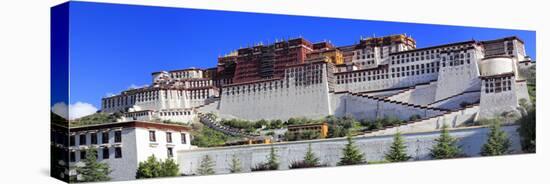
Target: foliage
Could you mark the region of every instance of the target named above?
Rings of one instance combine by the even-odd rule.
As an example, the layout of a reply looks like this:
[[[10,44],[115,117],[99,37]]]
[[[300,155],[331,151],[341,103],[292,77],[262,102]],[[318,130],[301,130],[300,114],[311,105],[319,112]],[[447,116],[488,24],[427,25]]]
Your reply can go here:
[[[152,178],[163,177],[178,176],[179,172],[179,167],[178,165],[173,159],[169,158],[164,161],[157,159],[154,155],[150,155],[145,161],[141,162],[138,164],[138,168],[136,172],[136,178],[140,179],[141,178]]]
[[[320,164],[320,160],[313,152],[311,146],[311,144],[309,144],[308,147],[308,149],[304,157],[304,160],[291,163],[290,167],[291,169],[298,168],[306,168],[317,167],[324,166]]]
[[[227,119],[223,119],[219,122],[222,124],[230,127],[244,130],[251,133],[256,131],[258,129],[279,129],[284,127],[284,123],[280,120],[274,120],[270,121],[262,119],[258,121],[251,121],[235,119],[225,120]]]
[[[361,153],[359,149],[355,146],[351,136],[349,134],[347,137],[348,144],[346,144],[343,150],[343,155],[338,163],[338,165],[350,165],[361,164],[366,163],[363,153]]]
[[[385,160],[382,160],[378,161],[371,161],[368,163],[372,165],[373,164],[379,164],[390,163],[390,161]]]
[[[111,179],[109,175],[112,171],[107,163],[101,163],[97,161],[97,150],[92,148],[93,149],[86,149],[86,157],[83,162],[84,162],[84,166],[79,166],[75,169],[79,176],[80,174],[80,180],[78,181],[85,182],[108,181]]]
[[[215,167],[215,162],[209,155],[205,155],[202,159],[199,166],[197,170],[197,173],[200,175],[210,175],[215,174],[214,165]]]
[[[280,120],[272,120],[269,124],[269,129],[279,129],[284,127],[284,123]]]
[[[236,138],[227,135],[215,130],[205,126],[201,126],[199,129],[194,131],[193,134],[194,138],[192,139],[191,144],[200,147],[211,147],[224,145],[228,140]]]
[[[412,115],[409,117],[409,121],[414,121],[418,120],[422,118],[420,115],[416,114],[414,115]]]
[[[330,138],[339,137],[343,137],[349,134],[352,134],[358,131],[360,131],[361,127],[361,123],[353,118],[351,115],[347,115],[343,117],[326,116],[325,120],[329,127],[328,137]]]
[[[277,170],[279,166],[278,160],[278,156],[276,155],[276,151],[274,147],[271,147],[270,152],[270,153],[267,157],[267,162],[263,163],[261,163],[250,169],[253,171],[258,171],[273,170]]]
[[[383,127],[390,126],[396,126],[404,122],[396,117],[390,116],[385,116],[385,117],[378,119],[375,120],[371,122],[367,122],[361,123],[368,128],[366,129],[368,130],[376,130],[383,129]],[[411,120],[415,120],[421,117],[418,115],[414,115],[410,117]]]
[[[385,158],[387,161],[394,162],[398,162],[407,161],[411,159],[411,156],[407,155],[407,148],[401,135],[399,132],[394,135],[394,139],[389,152],[385,154]]]
[[[441,130],[441,134],[440,134],[439,138],[435,139],[436,143],[432,148],[430,151],[431,151],[431,157],[435,159],[446,159],[459,157],[462,153],[461,148],[457,145],[458,141],[458,140],[454,138],[449,134],[448,127],[447,125],[444,125]]]
[[[232,159],[230,164],[229,167],[230,167],[229,169],[231,173],[238,173],[242,171],[241,161],[240,160],[236,155],[232,155]]]
[[[309,140],[318,139],[320,138],[320,134],[319,131],[310,130],[306,130],[299,133],[294,133],[288,132],[290,131],[285,132],[284,137],[286,141],[290,141]]]
[[[116,122],[117,119],[121,117],[121,113],[113,113],[111,114],[99,112],[73,120],[70,121],[70,126],[81,126],[98,124],[105,123]]]
[[[519,129],[518,127],[518,133],[519,131],[521,145],[524,152],[533,153],[537,152],[536,151],[536,110],[534,107],[527,110],[527,114],[521,117],[518,121],[520,125]]]
[[[496,117],[498,118],[489,118],[491,119],[484,118],[479,120],[472,125],[476,126],[485,126],[494,124],[498,123],[502,122],[501,121],[500,117]]]
[[[165,177],[178,176],[179,174],[179,166],[172,158],[168,158],[163,162],[161,162],[161,177]]]
[[[480,153],[483,156],[490,156],[503,155],[509,153],[509,149],[511,145],[511,143],[507,135],[504,131],[502,131],[499,123],[498,122],[493,124],[490,127],[490,132],[489,132],[487,141],[483,146]]]

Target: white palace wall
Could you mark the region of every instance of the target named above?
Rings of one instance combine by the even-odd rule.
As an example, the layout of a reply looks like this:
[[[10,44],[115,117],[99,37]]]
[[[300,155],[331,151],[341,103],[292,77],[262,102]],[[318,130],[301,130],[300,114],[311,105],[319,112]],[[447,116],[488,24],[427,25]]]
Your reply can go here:
[[[477,62],[483,58],[482,52],[476,46],[465,50],[450,51],[444,54],[442,54],[441,67],[438,78],[438,83],[435,100],[441,100],[463,92],[470,91],[480,90],[481,84],[481,80],[479,79],[480,73]]]
[[[329,86],[327,76],[327,68],[325,63],[319,64],[308,65],[301,67],[297,67],[286,70],[285,79],[280,79],[270,80],[249,84],[233,85],[222,89],[219,113],[222,117],[226,115],[241,119],[254,120],[264,119],[268,120],[273,119],[278,119],[285,120],[293,117],[320,118],[331,114],[329,94]]]
[[[229,173],[229,164],[234,154],[240,160],[243,172],[249,172],[251,168],[267,160],[271,147],[275,148],[280,164],[278,169],[287,170],[292,161],[302,161],[309,145],[311,145],[313,151],[321,162],[330,166],[335,166],[342,155],[342,149],[347,143],[346,138],[334,138],[330,139],[289,142],[266,145],[252,145],[199,149],[179,151],[177,155],[177,161],[180,166],[180,172],[183,174],[196,174],[198,166],[201,160],[205,155],[209,155],[215,162],[214,170],[216,174]],[[440,132],[428,132],[424,133],[402,134],[407,148],[407,154],[412,156],[413,160],[426,160],[430,159],[430,149],[434,144],[434,140],[439,137]],[[383,136],[360,136],[354,138],[355,143],[365,156],[367,161],[379,161],[384,159],[384,155],[388,150],[393,140],[393,135],[387,135]],[[451,130],[450,134],[459,140],[458,144],[462,146],[463,152],[468,156],[478,156],[482,146],[485,143],[489,129],[487,128],[465,128],[467,129]],[[507,133],[511,140],[512,144],[511,149],[514,154],[521,153],[521,147],[519,141],[519,136],[516,130],[518,126],[506,126],[501,128]]]
[[[379,99],[367,96],[350,94],[350,93],[331,94],[332,109],[334,109],[334,116],[341,117],[347,115],[351,115],[357,119],[366,119],[373,120],[378,118],[391,117],[407,120],[414,115],[420,115],[422,118],[436,116],[445,112],[416,105],[387,100]]]

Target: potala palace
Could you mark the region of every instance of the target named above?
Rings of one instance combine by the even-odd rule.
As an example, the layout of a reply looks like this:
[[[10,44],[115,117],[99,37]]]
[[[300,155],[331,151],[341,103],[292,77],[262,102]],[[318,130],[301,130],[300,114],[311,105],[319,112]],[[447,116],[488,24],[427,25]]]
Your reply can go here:
[[[126,90],[117,95],[102,98],[102,112],[123,114],[120,121],[137,120],[143,121],[166,120],[188,123],[198,120],[201,114],[213,113],[222,118],[232,118],[249,120],[272,119],[286,120],[292,117],[320,118],[328,115],[341,116],[350,115],[358,119],[373,119],[391,116],[406,120],[413,116],[421,116],[420,120],[398,127],[401,131],[414,130],[436,129],[443,123],[456,126],[469,121],[517,112],[522,98],[529,104],[529,98],[525,81],[521,74],[521,70],[534,64],[526,54],[523,41],[515,36],[493,40],[479,41],[474,40],[416,49],[416,42],[412,37],[404,35],[394,35],[385,37],[363,38],[356,44],[336,47],[329,42],[312,43],[303,38],[278,41],[269,45],[260,44],[238,50],[219,58],[216,67],[205,69],[192,68],[172,71],[161,71],[152,73],[152,83],[146,87]]]
[[[536,64],[526,54],[523,41],[515,36],[493,40],[479,41],[474,40],[416,49],[416,41],[406,34],[372,38],[362,38],[355,44],[344,46],[335,46],[328,42],[312,43],[303,38],[278,41],[268,45],[261,44],[237,50],[218,58],[217,66],[205,69],[192,68],[179,70],[153,72],[151,85],[135,89],[129,89],[102,99],[102,114],[116,115],[116,122],[102,122],[71,127],[61,126],[52,126],[52,142],[61,158],[65,159],[59,167],[62,173],[78,178],[75,167],[81,167],[90,149],[96,149],[98,161],[108,164],[114,171],[108,175],[114,180],[136,179],[136,172],[141,162],[153,155],[160,159],[177,158],[179,175],[196,175],[202,159],[208,155],[214,160],[214,173],[228,173],[228,165],[234,157],[240,159],[244,173],[263,162],[272,149],[276,149],[281,161],[280,169],[289,169],[291,162],[301,159],[308,147],[328,166],[335,166],[347,141],[341,136],[325,137],[329,129],[326,122],[297,125],[269,129],[273,134],[261,134],[262,127],[252,133],[220,123],[221,119],[260,120],[286,120],[299,117],[311,119],[321,119],[327,117],[352,117],[358,120],[375,120],[390,117],[403,120],[399,123],[362,131],[354,136],[358,149],[365,153],[366,162],[384,160],[384,155],[396,132],[403,132],[408,154],[415,160],[430,160],[430,150],[443,125],[450,125],[450,135],[458,139],[465,156],[478,156],[480,149],[487,139],[488,128],[483,126],[462,126],[482,119],[503,116],[521,116],[523,103],[530,103],[526,78],[523,71]],[[242,139],[247,143],[229,142],[207,148],[192,144],[194,127],[181,124],[203,124],[216,131]],[[301,140],[280,139],[281,134],[302,131],[320,131],[320,138]],[[517,125],[502,127],[511,139],[510,151],[514,153],[521,153]]]

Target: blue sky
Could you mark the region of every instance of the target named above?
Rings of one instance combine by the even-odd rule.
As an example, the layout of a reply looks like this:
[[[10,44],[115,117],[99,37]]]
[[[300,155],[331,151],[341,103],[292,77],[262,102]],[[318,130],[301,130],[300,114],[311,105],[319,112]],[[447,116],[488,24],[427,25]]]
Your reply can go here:
[[[337,46],[353,44],[359,40],[360,36],[379,36],[403,33],[410,35],[416,40],[418,48],[474,39],[483,40],[516,35],[525,41],[528,55],[535,59],[535,31],[530,31],[452,26],[357,20],[265,14],[173,8],[122,5],[79,2],[70,2],[70,103],[81,102],[90,103],[99,109],[102,97],[110,93],[116,94],[134,85],[140,86],[151,82],[151,72],[191,67],[207,68],[215,66],[218,56],[239,48],[261,42],[272,43],[276,39],[297,37],[301,36],[313,42],[329,40]]]

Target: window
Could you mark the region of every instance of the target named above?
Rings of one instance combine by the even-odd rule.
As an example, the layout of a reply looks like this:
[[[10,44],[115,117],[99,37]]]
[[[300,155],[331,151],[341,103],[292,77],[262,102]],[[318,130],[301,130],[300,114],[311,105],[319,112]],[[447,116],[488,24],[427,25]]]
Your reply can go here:
[[[115,143],[120,143],[121,141],[121,131],[115,131]]]
[[[73,135],[72,137],[71,135],[69,139],[71,140],[69,142],[71,143],[69,143],[71,147],[72,146],[75,146],[75,136]]]
[[[109,143],[109,133],[107,132],[103,132],[102,135],[102,143],[105,144]]]
[[[79,138],[80,138],[79,143],[79,145],[85,145],[86,143],[86,134],[81,134]]]
[[[187,140],[186,142],[186,134],[185,133],[181,133],[181,140],[182,144],[186,144]]]
[[[121,147],[116,147],[115,150],[115,158],[122,158],[122,152]]]
[[[167,148],[167,156],[169,157],[173,157],[173,148]]]
[[[97,144],[97,133],[91,133],[91,144]]]
[[[80,152],[80,159],[82,160],[86,158],[86,151],[82,150]]]
[[[102,158],[105,159],[109,159],[109,148],[108,147],[104,147],[102,151]]]
[[[167,143],[172,143],[172,136],[171,132],[166,132],[166,139]]]
[[[149,140],[152,142],[156,142],[156,140],[155,131],[149,131]]]
[[[70,162],[75,162],[75,157],[76,155],[74,151],[71,151],[69,156],[70,158]]]

